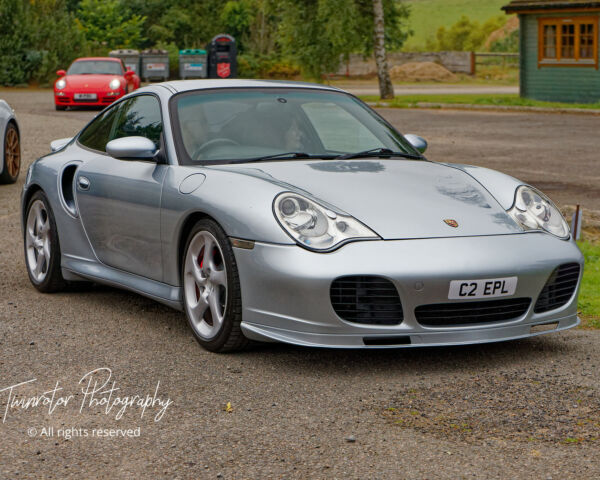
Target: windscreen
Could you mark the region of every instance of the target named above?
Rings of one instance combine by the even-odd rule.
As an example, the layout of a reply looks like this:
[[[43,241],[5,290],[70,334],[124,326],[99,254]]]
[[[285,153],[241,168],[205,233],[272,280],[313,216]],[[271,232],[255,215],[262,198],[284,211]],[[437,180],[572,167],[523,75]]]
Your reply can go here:
[[[415,154],[414,150],[403,137],[367,106],[352,96],[342,93],[313,89],[293,89],[265,88],[261,89],[229,89],[194,91],[176,96],[171,103],[176,138],[182,151],[181,163],[207,163],[231,160],[237,161],[290,152],[300,152],[313,156],[325,156],[340,155],[379,148]]]
[[[86,74],[99,74],[118,75],[122,75],[123,71],[121,66],[118,62],[108,61],[93,61],[78,61],[73,63],[70,67],[67,72],[68,75]]]

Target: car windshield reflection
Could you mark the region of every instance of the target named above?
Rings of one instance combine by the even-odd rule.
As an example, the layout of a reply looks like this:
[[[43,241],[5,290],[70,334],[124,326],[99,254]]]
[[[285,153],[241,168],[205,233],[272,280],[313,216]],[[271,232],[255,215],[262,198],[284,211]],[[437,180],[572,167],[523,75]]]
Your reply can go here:
[[[383,149],[418,157],[419,155],[409,143],[380,117],[353,96],[333,91],[286,88],[207,90],[188,92],[175,97],[171,107],[174,111],[174,131],[180,152],[180,161],[184,164],[241,162],[267,158],[281,159],[333,158],[343,155],[375,149]],[[293,152],[287,156],[282,152]]]

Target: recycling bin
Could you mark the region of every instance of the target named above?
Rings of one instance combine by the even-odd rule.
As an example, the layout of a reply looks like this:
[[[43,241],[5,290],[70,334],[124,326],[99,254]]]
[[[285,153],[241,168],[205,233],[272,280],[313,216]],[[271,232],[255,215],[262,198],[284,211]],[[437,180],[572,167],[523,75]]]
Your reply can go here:
[[[207,62],[207,54],[206,50],[198,49],[185,49],[179,51],[179,75],[181,79],[194,78],[207,78],[208,73]]]
[[[109,57],[118,58],[122,60],[126,68],[129,69],[138,75],[140,70],[140,54],[138,50],[128,49],[117,49],[119,50],[114,50],[109,53]]]
[[[209,74],[209,78],[235,78],[237,75],[237,48],[235,40],[232,36],[225,34],[219,34],[212,39],[207,48],[208,52]]]
[[[143,50],[141,54],[141,77],[146,81],[151,81],[155,80],[164,81],[168,80],[169,76],[169,59],[167,50],[153,49]]]

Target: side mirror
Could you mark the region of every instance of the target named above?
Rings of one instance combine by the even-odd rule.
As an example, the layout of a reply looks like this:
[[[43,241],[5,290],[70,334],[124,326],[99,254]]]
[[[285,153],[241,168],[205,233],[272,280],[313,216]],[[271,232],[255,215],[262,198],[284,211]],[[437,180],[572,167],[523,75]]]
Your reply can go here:
[[[124,73],[125,78],[130,79],[135,75],[135,71],[134,73],[133,71],[129,69]]]
[[[62,77],[66,75],[66,71],[61,69],[56,72],[57,76]]]
[[[417,135],[412,134],[408,134],[404,136],[409,143],[418,151],[423,154],[427,149],[428,145],[426,140],[423,138]]]
[[[112,158],[127,160],[153,160],[155,157],[158,151],[154,142],[145,137],[137,136],[133,136],[129,137],[124,137],[113,140],[107,143],[106,147],[106,151]]]

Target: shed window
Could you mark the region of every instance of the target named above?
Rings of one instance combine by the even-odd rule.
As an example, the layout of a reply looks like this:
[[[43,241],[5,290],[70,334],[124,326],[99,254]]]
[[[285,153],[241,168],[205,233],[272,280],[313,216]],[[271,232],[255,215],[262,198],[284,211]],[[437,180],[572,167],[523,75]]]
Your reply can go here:
[[[574,65],[598,67],[598,17],[559,17],[539,19],[539,66],[547,66]]]

